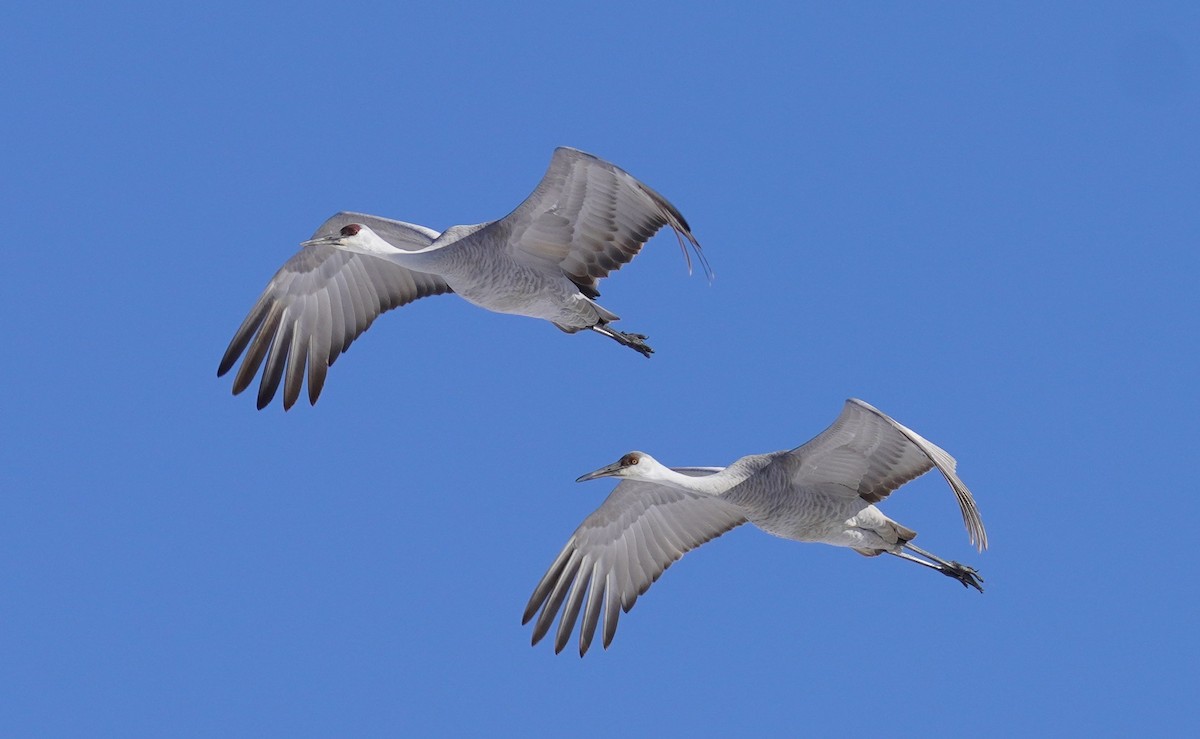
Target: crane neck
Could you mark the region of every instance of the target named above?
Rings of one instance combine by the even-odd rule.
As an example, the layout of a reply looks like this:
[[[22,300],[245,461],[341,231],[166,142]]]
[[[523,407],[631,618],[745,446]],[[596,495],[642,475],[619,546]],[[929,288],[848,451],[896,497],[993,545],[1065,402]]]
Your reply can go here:
[[[734,464],[710,475],[695,476],[684,474],[664,466],[655,472],[656,482],[689,492],[698,494],[716,496],[721,495],[744,480],[749,476]]]
[[[452,226],[426,246],[416,249],[405,249],[399,248],[368,229],[363,230],[359,241],[353,245],[345,245],[341,248],[382,258],[402,267],[416,271],[445,275],[464,271],[479,272],[478,255],[463,252],[471,252],[467,238],[491,224],[483,223],[470,226]]]
[[[427,247],[423,249],[412,251],[396,250],[386,255],[387,259],[395,264],[415,271],[426,272],[434,271],[440,262],[438,250]]]

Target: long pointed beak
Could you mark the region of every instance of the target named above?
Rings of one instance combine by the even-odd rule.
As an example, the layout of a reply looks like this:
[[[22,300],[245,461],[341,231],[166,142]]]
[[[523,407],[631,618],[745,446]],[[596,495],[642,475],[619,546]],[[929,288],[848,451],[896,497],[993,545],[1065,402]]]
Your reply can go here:
[[[342,238],[340,234],[332,234],[304,241],[299,245],[303,248],[312,246],[337,245],[340,243]]]
[[[605,477],[617,475],[623,468],[619,462],[615,462],[611,464],[583,475],[577,478],[576,482],[582,482]]]

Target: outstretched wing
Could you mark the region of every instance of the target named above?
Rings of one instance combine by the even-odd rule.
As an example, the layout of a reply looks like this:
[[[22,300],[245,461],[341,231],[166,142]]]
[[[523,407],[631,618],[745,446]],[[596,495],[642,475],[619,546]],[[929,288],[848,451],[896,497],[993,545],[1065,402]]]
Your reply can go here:
[[[282,381],[284,385],[284,409],[289,409],[299,396],[307,365],[309,403],[316,403],[329,367],[381,313],[426,296],[450,292],[449,286],[438,276],[412,271],[380,258],[343,251],[331,246],[308,246],[288,260],[272,278],[231,341],[221,361],[217,376],[225,375],[245,351],[245,357],[234,379],[233,394],[238,394],[250,385],[265,359],[257,400],[259,410],[270,403]],[[361,223],[398,248],[414,250],[428,246],[439,235],[436,231],[420,226],[364,214],[341,212],[328,219],[314,234],[313,239],[335,233],[348,223]]]
[[[555,264],[589,297],[598,297],[597,282],[633,259],[647,241],[663,226],[669,226],[676,235],[690,270],[691,260],[687,245],[691,245],[706,272],[711,274],[699,245],[682,214],[662,196],[613,164],[581,151],[560,146],[554,153],[549,168],[533,193],[507,217],[486,225],[518,256]]]
[[[835,422],[819,435],[791,452],[797,462],[795,482],[802,485],[837,482],[870,503],[881,501],[897,488],[936,467],[949,483],[956,496],[971,541],[981,552],[987,547],[987,535],[972,494],[956,474],[956,460],[946,452],[872,406],[858,399],[849,399]]]
[[[587,652],[603,611],[603,646],[607,649],[615,634],[620,608],[627,612],[664,570],[688,551],[747,521],[738,507],[717,497],[699,495],[649,482],[623,480],[598,509],[582,522],[533,592],[523,615],[523,624],[537,616],[531,643],[538,644],[562,610],[555,638],[555,653],[565,648],[581,610],[583,618],[579,636],[580,656]],[[721,468],[675,468],[680,473],[695,476],[710,475]]]

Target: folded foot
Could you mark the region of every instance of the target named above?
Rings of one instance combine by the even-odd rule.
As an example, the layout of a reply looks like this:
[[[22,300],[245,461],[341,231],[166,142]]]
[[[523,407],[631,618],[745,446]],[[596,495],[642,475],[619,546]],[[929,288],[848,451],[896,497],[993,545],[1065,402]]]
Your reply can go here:
[[[613,339],[619,343],[634,349],[644,356],[648,357],[653,353],[653,349],[646,344],[647,336],[640,334],[616,331],[603,324],[599,324],[589,327],[591,330]]]
[[[959,581],[966,587],[968,586],[973,587],[982,593],[983,589],[981,585],[983,578],[979,575],[975,569],[957,562],[951,561],[945,565],[940,565],[936,568],[943,574]]]
[[[644,335],[633,333],[613,332],[618,336],[617,340],[624,345],[634,349],[644,356],[648,357],[655,351],[645,343],[648,337]]]

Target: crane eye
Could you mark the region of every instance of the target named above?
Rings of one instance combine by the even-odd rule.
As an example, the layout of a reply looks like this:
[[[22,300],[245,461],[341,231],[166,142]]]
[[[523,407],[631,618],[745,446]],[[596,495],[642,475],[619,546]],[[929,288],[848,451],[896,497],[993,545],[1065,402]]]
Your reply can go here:
[[[357,224],[348,224],[340,229],[340,234],[344,236],[350,236],[357,235],[361,229],[361,226]]]
[[[622,458],[621,463],[622,466],[632,466],[638,464],[639,460],[638,456],[631,454],[629,454]]]

